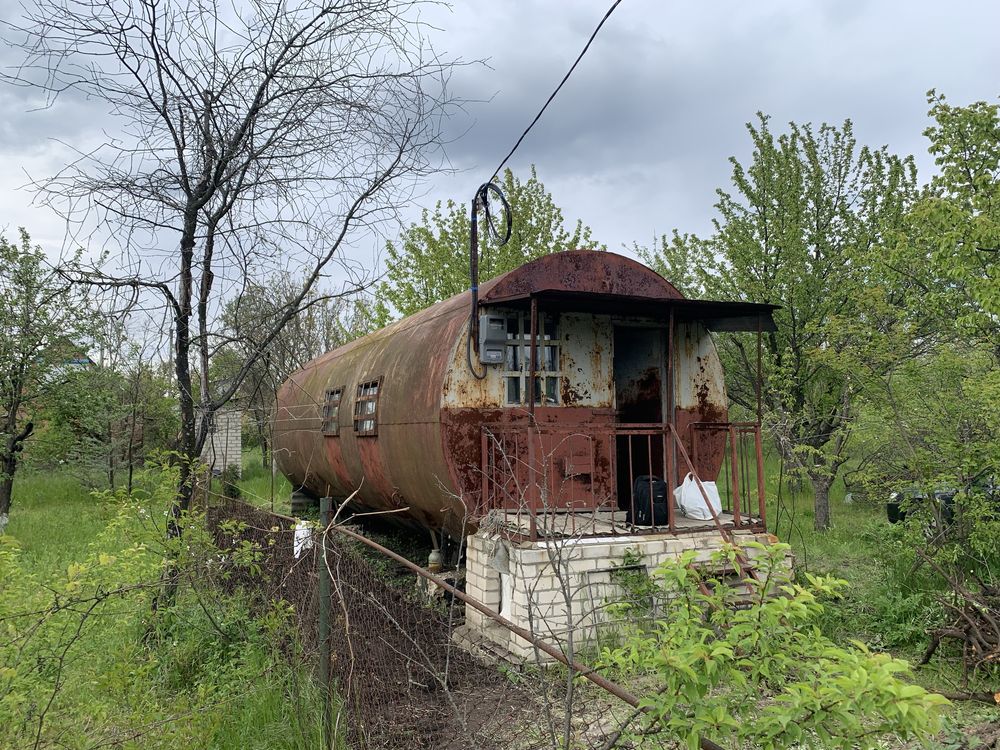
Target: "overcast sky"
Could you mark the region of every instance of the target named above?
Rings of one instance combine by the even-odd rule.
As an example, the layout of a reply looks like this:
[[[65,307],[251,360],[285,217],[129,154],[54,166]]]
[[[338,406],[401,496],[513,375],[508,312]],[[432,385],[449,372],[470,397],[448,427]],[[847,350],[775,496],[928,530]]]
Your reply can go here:
[[[532,162],[569,221],[581,218],[593,228],[595,238],[614,250],[674,229],[704,233],[711,228],[715,188],[728,184],[728,157],[747,158],[750,143],[743,126],[759,110],[772,116],[775,131],[786,121],[838,123],[851,117],[859,142],[916,155],[924,178],[931,168],[922,131],[927,126],[925,92],[933,87],[957,104],[978,100],[996,101],[1000,90],[1000,46],[996,42],[1000,2],[911,2],[722,0],[712,3],[624,0],[568,83],[512,161],[515,172],[524,175]],[[424,14],[440,30],[433,35],[435,47],[446,55],[488,60],[489,65],[462,68],[452,81],[456,95],[480,101],[449,123],[451,163],[459,172],[428,182],[420,202],[430,207],[438,199],[468,200],[476,186],[487,178],[574,60],[611,0],[563,2],[474,0]],[[71,155],[59,141],[81,148],[99,139],[105,122],[77,103],[33,113],[26,92],[0,87],[0,226],[9,237],[22,224],[47,248],[61,244],[64,230],[47,210],[31,206],[31,194],[17,190],[29,174],[40,178],[57,170]],[[15,0],[0,0],[0,19],[17,15]],[[0,63],[10,64],[10,52],[1,50]],[[371,248],[357,247],[356,253],[370,255]]]

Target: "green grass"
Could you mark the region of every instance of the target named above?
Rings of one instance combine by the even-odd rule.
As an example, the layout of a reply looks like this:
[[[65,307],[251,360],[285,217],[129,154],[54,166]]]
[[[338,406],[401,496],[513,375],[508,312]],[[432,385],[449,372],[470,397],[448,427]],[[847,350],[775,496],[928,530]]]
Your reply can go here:
[[[22,470],[15,475],[10,521],[7,533],[17,539],[21,546],[24,562],[34,571],[49,573],[64,571],[70,563],[82,557],[88,545],[108,523],[115,513],[115,508],[97,497],[68,472],[36,472]]]
[[[254,448],[244,452],[242,458],[242,475],[238,485],[245,500],[256,505],[270,509],[277,513],[290,514],[291,510],[290,506],[292,486],[279,470],[273,476],[270,470],[262,465],[260,448]]]
[[[0,605],[12,644],[0,642],[0,674],[31,722],[51,693],[52,669],[36,669],[34,665],[51,663],[65,642],[69,644],[55,702],[46,717],[42,744],[87,747],[104,745],[110,737],[127,738],[113,743],[124,748],[282,748],[304,750],[321,746],[317,719],[321,700],[307,661],[289,659],[293,634],[278,616],[245,607],[241,596],[219,592],[206,600],[182,587],[173,606],[154,614],[150,606],[160,576],[162,525],[147,507],[136,510],[90,492],[69,470],[42,472],[23,471],[16,475],[8,536],[16,540],[15,555],[0,561]],[[151,565],[143,580],[153,584],[106,600],[88,614],[94,591],[113,590],[141,558]],[[40,619],[33,614],[51,604],[50,588],[62,599],[81,595],[84,606],[59,609]],[[21,723],[11,724],[0,709],[0,746],[7,747],[6,731],[21,732]],[[169,483],[155,474],[147,480],[151,489],[160,484],[159,503],[171,495]],[[67,568],[83,572],[82,589],[68,587]],[[120,553],[148,533],[146,553]],[[156,727],[155,732],[127,740],[135,727]],[[107,528],[127,528],[124,537],[106,533]],[[87,624],[75,638],[77,619]]]

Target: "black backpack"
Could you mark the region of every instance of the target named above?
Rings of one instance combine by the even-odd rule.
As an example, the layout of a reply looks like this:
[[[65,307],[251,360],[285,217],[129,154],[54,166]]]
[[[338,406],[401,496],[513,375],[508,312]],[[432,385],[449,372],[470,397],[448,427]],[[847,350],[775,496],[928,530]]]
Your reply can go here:
[[[633,523],[632,514],[632,509],[634,506],[635,515],[634,524],[641,526],[666,526],[668,522],[667,489],[666,483],[657,476],[642,475],[635,478],[632,491],[633,503],[628,510],[628,523]],[[650,519],[650,500],[652,496],[653,519]]]

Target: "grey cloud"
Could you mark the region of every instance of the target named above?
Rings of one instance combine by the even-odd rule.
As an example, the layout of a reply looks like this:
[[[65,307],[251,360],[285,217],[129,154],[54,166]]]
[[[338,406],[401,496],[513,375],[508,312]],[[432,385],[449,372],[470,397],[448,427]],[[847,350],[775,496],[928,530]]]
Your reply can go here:
[[[759,109],[771,115],[775,130],[789,120],[838,123],[850,116],[860,142],[915,154],[925,175],[932,168],[921,133],[927,124],[924,91],[935,86],[956,103],[996,98],[1000,52],[992,36],[1000,21],[998,4],[959,0],[947,4],[925,0],[910,3],[777,0],[685,4],[640,0],[623,0],[573,76],[510,163],[521,174],[533,163],[569,219],[582,218],[610,248],[645,241],[671,229],[710,231],[715,189],[729,184],[728,157],[749,158],[749,142],[743,126]],[[447,123],[450,159],[458,172],[429,181],[407,219],[418,219],[420,206],[451,198],[465,201],[505,154],[575,58],[611,0],[564,3],[536,0],[502,3],[467,0],[447,9],[429,8],[424,17],[441,31],[431,33],[438,52],[471,60],[488,58],[489,66],[471,65],[457,70],[451,84],[456,94],[474,101]],[[23,154],[34,153],[34,167],[46,152],[44,137],[76,138],[106,122],[87,102],[69,101],[48,112],[28,114],[20,93],[0,90],[0,156],[15,167]],[[6,181],[0,183],[5,208],[25,199],[8,191]],[[0,0],[0,17],[6,16],[14,0]],[[0,50],[0,65],[10,58]]]

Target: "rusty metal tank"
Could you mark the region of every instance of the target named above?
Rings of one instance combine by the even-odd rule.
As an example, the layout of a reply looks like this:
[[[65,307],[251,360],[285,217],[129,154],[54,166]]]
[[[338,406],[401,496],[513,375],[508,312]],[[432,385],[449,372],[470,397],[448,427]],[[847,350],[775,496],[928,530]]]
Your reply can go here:
[[[278,393],[274,441],[277,464],[294,486],[317,496],[349,497],[358,510],[393,511],[398,519],[414,525],[457,532],[471,528],[489,507],[485,467],[488,434],[496,443],[497,430],[528,430],[557,436],[542,445],[563,493],[572,490],[590,499],[566,501],[566,507],[614,506],[625,485],[620,432],[630,426],[675,424],[699,462],[698,471],[708,479],[718,474],[722,450],[716,438],[694,447],[689,424],[726,422],[727,400],[721,365],[710,332],[721,324],[725,330],[751,330],[746,304],[686,300],[669,282],[635,260],[613,253],[579,250],[547,255],[481,285],[479,311],[506,326],[504,362],[484,365],[477,361],[469,341],[471,292],[459,294],[317,358],[292,375]],[[537,316],[535,369],[530,367],[529,317],[533,299]],[[559,434],[583,435],[589,447],[583,451]],[[651,447],[646,470],[658,469]]]

